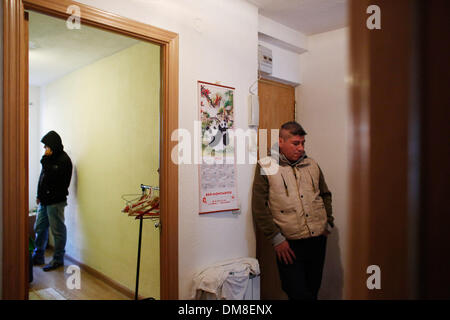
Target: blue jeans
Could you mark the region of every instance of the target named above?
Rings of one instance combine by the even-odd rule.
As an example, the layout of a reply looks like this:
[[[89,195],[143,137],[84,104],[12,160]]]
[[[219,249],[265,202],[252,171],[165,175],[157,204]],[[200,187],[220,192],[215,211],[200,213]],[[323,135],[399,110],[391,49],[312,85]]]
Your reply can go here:
[[[49,227],[51,231],[54,239],[54,251],[53,260],[56,262],[64,263],[64,258],[67,235],[66,227],[64,223],[64,209],[67,204],[65,201],[50,205],[39,205],[38,209],[36,222],[34,228],[36,234],[34,255],[39,259],[44,257],[45,249],[47,245]]]

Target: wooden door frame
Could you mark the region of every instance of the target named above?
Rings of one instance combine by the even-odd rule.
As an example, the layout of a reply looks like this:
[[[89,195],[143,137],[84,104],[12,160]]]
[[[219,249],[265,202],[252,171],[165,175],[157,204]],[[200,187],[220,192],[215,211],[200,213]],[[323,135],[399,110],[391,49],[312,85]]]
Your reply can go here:
[[[170,141],[171,134],[178,126],[178,34],[138,22],[76,2],[67,0],[3,0],[4,27],[3,116],[3,148],[2,152],[3,162],[3,246],[2,267],[3,299],[28,299],[28,239],[27,235],[28,217],[28,94],[27,90],[28,74],[27,54],[28,44],[24,41],[26,34],[24,15],[25,10],[32,10],[67,20],[69,14],[65,12],[70,5],[76,5],[81,9],[81,23],[160,45],[161,49],[161,75],[162,79],[161,100],[161,133],[160,140],[161,146],[160,169],[161,222],[160,271],[161,286],[160,291],[161,299],[178,299],[178,166],[171,161],[171,150],[176,147],[176,141]]]

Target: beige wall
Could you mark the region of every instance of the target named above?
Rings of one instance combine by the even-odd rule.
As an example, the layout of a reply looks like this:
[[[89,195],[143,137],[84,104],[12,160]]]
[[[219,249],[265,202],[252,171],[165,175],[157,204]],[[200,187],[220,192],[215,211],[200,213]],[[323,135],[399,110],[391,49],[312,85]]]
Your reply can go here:
[[[53,129],[61,135],[65,149],[71,158],[74,166],[66,215],[68,238],[66,249],[68,254],[134,291],[139,222],[121,211],[125,204],[121,197],[125,194],[140,193],[140,184],[158,185],[159,141],[160,47],[146,43],[140,43],[78,70],[44,87],[41,91],[41,136]],[[140,292],[143,296],[159,298],[159,231],[151,221],[145,221],[143,229]]]
[[[297,119],[304,127],[308,134],[306,138],[306,150],[309,156],[317,160],[323,171],[328,185],[333,194],[333,210],[336,226],[328,240],[327,254],[320,298],[325,299],[338,299],[343,298],[344,272],[347,250],[348,199],[349,195],[348,190],[349,173],[348,164],[348,122],[350,101],[347,84],[348,78],[348,27],[308,37],[308,52],[301,55],[302,75],[303,83],[296,90],[296,99],[298,103]]]

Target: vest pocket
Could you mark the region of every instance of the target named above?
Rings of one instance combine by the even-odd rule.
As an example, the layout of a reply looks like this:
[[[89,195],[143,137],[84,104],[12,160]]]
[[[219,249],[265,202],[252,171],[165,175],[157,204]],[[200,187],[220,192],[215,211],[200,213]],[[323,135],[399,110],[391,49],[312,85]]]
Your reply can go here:
[[[286,214],[286,215],[290,214],[294,214],[296,213],[296,209],[294,208],[290,208],[286,209],[278,210],[280,213],[281,214]]]
[[[320,200],[316,200],[312,201],[313,216],[313,220],[316,221],[322,221],[322,222],[327,220],[327,216],[325,207],[324,203],[322,199],[318,199]]]
[[[318,209],[325,208],[325,207],[324,203],[322,199],[315,199],[317,200],[313,200],[312,203],[313,209]]]
[[[297,219],[296,214],[296,208],[287,208],[289,209],[284,209],[272,210],[273,217],[274,221],[278,226],[281,230],[283,235],[288,238],[293,236],[298,235],[299,232]]]

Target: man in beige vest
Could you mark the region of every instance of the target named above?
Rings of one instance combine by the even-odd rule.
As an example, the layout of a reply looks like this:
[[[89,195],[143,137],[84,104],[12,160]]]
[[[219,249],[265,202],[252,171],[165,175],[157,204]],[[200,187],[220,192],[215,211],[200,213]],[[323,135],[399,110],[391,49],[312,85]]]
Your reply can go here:
[[[296,300],[303,299],[311,299],[316,300],[321,283],[325,256],[327,236],[330,232],[327,226],[334,227],[331,202],[331,193],[327,186],[322,172],[317,163],[311,158],[307,157],[304,148],[306,131],[296,122],[287,122],[281,128],[279,134],[279,152],[273,147],[270,156],[259,160],[256,169],[253,187],[252,206],[253,216],[257,225],[272,243],[277,257],[277,261],[282,287],[290,299]]]

